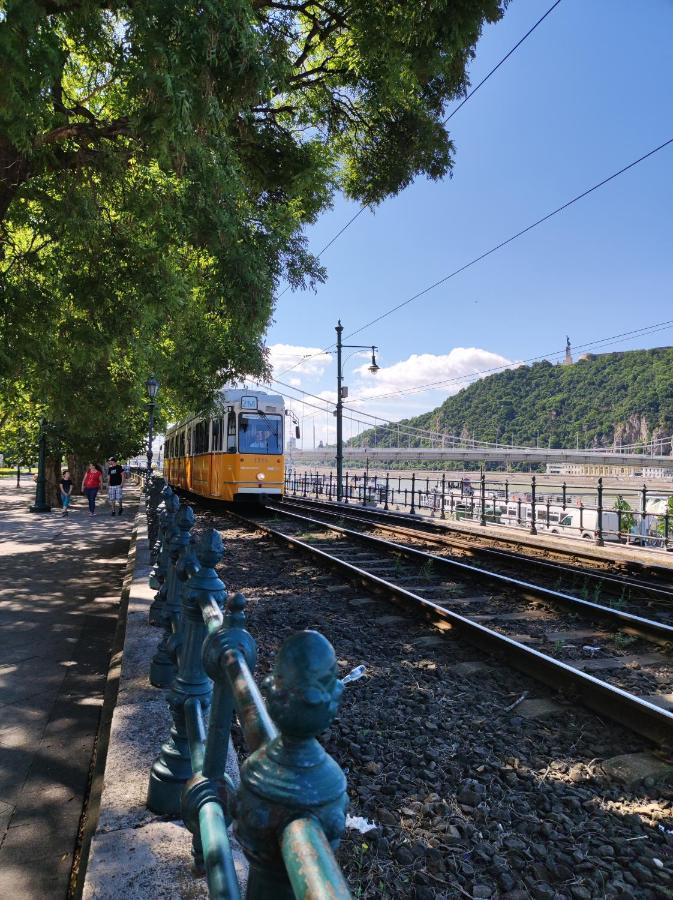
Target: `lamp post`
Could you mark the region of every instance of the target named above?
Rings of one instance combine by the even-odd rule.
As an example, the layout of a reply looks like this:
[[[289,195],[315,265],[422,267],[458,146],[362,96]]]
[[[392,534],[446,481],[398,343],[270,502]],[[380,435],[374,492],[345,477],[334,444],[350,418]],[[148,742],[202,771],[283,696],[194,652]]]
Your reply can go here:
[[[146,489],[149,489],[152,467],[152,458],[153,454],[152,449],[153,439],[155,400],[160,384],[153,376],[146,381],[146,387],[149,398],[149,431],[147,451]]]
[[[39,513],[51,512],[51,507],[46,501],[45,479],[46,457],[46,444],[45,421],[42,417],[40,424],[38,467],[35,502],[34,505],[29,508],[30,512]]]
[[[343,501],[343,487],[342,483],[343,469],[343,401],[347,395],[347,388],[343,387],[342,356],[342,348],[372,350],[372,361],[369,367],[370,373],[375,374],[379,369],[375,357],[375,353],[378,348],[373,345],[342,345],[342,337],[343,327],[340,320],[335,328],[337,335],[337,388],[336,421],[336,442],[337,446],[336,459],[337,472],[336,481],[337,502]]]

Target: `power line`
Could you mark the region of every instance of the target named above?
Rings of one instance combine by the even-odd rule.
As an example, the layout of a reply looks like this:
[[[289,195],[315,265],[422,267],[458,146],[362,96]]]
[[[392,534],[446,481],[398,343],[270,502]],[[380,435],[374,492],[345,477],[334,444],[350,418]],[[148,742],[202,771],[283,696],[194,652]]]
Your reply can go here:
[[[473,90],[469,91],[457,107],[441,123],[445,125],[468,101],[480,88],[513,54],[559,4],[562,0],[556,0],[544,14],[488,73],[476,86]],[[332,245],[366,209],[371,209],[371,204],[366,204],[360,208],[356,214],[337,232],[317,254],[318,259]],[[278,374],[283,375],[299,366],[305,361],[321,354],[317,353],[304,359]],[[290,288],[289,283],[277,298],[280,299]],[[335,345],[331,344],[320,353],[326,352]]]
[[[320,258],[324,252],[328,249],[366,209],[371,208],[367,205],[361,207],[358,211],[330,240],[318,253],[316,257]],[[278,297],[279,300],[289,289],[290,285],[288,284]]]
[[[557,357],[565,354],[565,348],[512,363],[494,367],[464,375],[416,386],[416,387],[371,397],[355,397],[350,399],[349,403],[372,401],[421,392],[443,385],[478,378],[518,366],[524,365],[552,357]],[[667,320],[627,332],[581,344],[574,347],[575,350],[582,350],[600,345],[615,343],[635,337],[659,332],[673,327],[673,320]]]
[[[536,29],[544,20],[559,4],[562,0],[557,0],[530,29],[488,73],[476,86],[474,89],[467,93],[461,102],[442,123],[445,125],[479,89],[503,64]]]
[[[592,193],[673,143],[672,137],[640,157],[581,193],[557,208],[508,238],[504,240],[440,279],[345,336],[345,339],[349,339],[389,316],[438,287],[529,232]]]

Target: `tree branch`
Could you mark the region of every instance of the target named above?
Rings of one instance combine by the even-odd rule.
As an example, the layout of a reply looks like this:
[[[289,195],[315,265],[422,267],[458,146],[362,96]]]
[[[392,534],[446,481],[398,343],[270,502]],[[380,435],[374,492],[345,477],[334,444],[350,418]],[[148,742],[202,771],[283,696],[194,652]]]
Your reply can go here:
[[[61,142],[69,138],[81,138],[93,141],[106,138],[110,139],[125,134],[129,134],[129,123],[127,118],[123,117],[101,126],[97,121],[89,122],[68,123],[36,137],[36,146]]]

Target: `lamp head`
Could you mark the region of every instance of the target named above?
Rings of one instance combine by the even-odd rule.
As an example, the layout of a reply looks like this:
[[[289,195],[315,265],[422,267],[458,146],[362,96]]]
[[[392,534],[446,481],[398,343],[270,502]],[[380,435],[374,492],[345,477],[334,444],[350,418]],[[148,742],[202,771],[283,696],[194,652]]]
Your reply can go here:
[[[379,371],[379,367],[376,361],[375,352],[378,349],[373,345],[371,349],[372,351],[372,360],[368,370],[371,374],[375,374]]]
[[[146,382],[146,387],[148,395],[150,400],[154,400],[157,394],[160,385],[158,381],[152,375]]]

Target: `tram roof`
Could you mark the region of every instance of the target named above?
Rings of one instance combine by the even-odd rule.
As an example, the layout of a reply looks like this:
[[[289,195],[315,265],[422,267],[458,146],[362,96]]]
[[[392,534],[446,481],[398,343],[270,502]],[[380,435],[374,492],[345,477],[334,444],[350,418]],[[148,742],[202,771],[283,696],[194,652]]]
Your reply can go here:
[[[270,412],[269,407],[276,407],[275,411],[279,413],[284,410],[284,401],[281,395],[273,394],[257,389],[234,388],[225,386],[218,391],[216,403],[223,413],[227,404],[239,403],[241,398],[245,396],[254,396],[258,398],[263,398],[265,407],[264,412]],[[176,429],[184,426],[196,419],[202,420],[207,417],[200,413],[195,413],[168,427],[166,433],[171,433]]]

